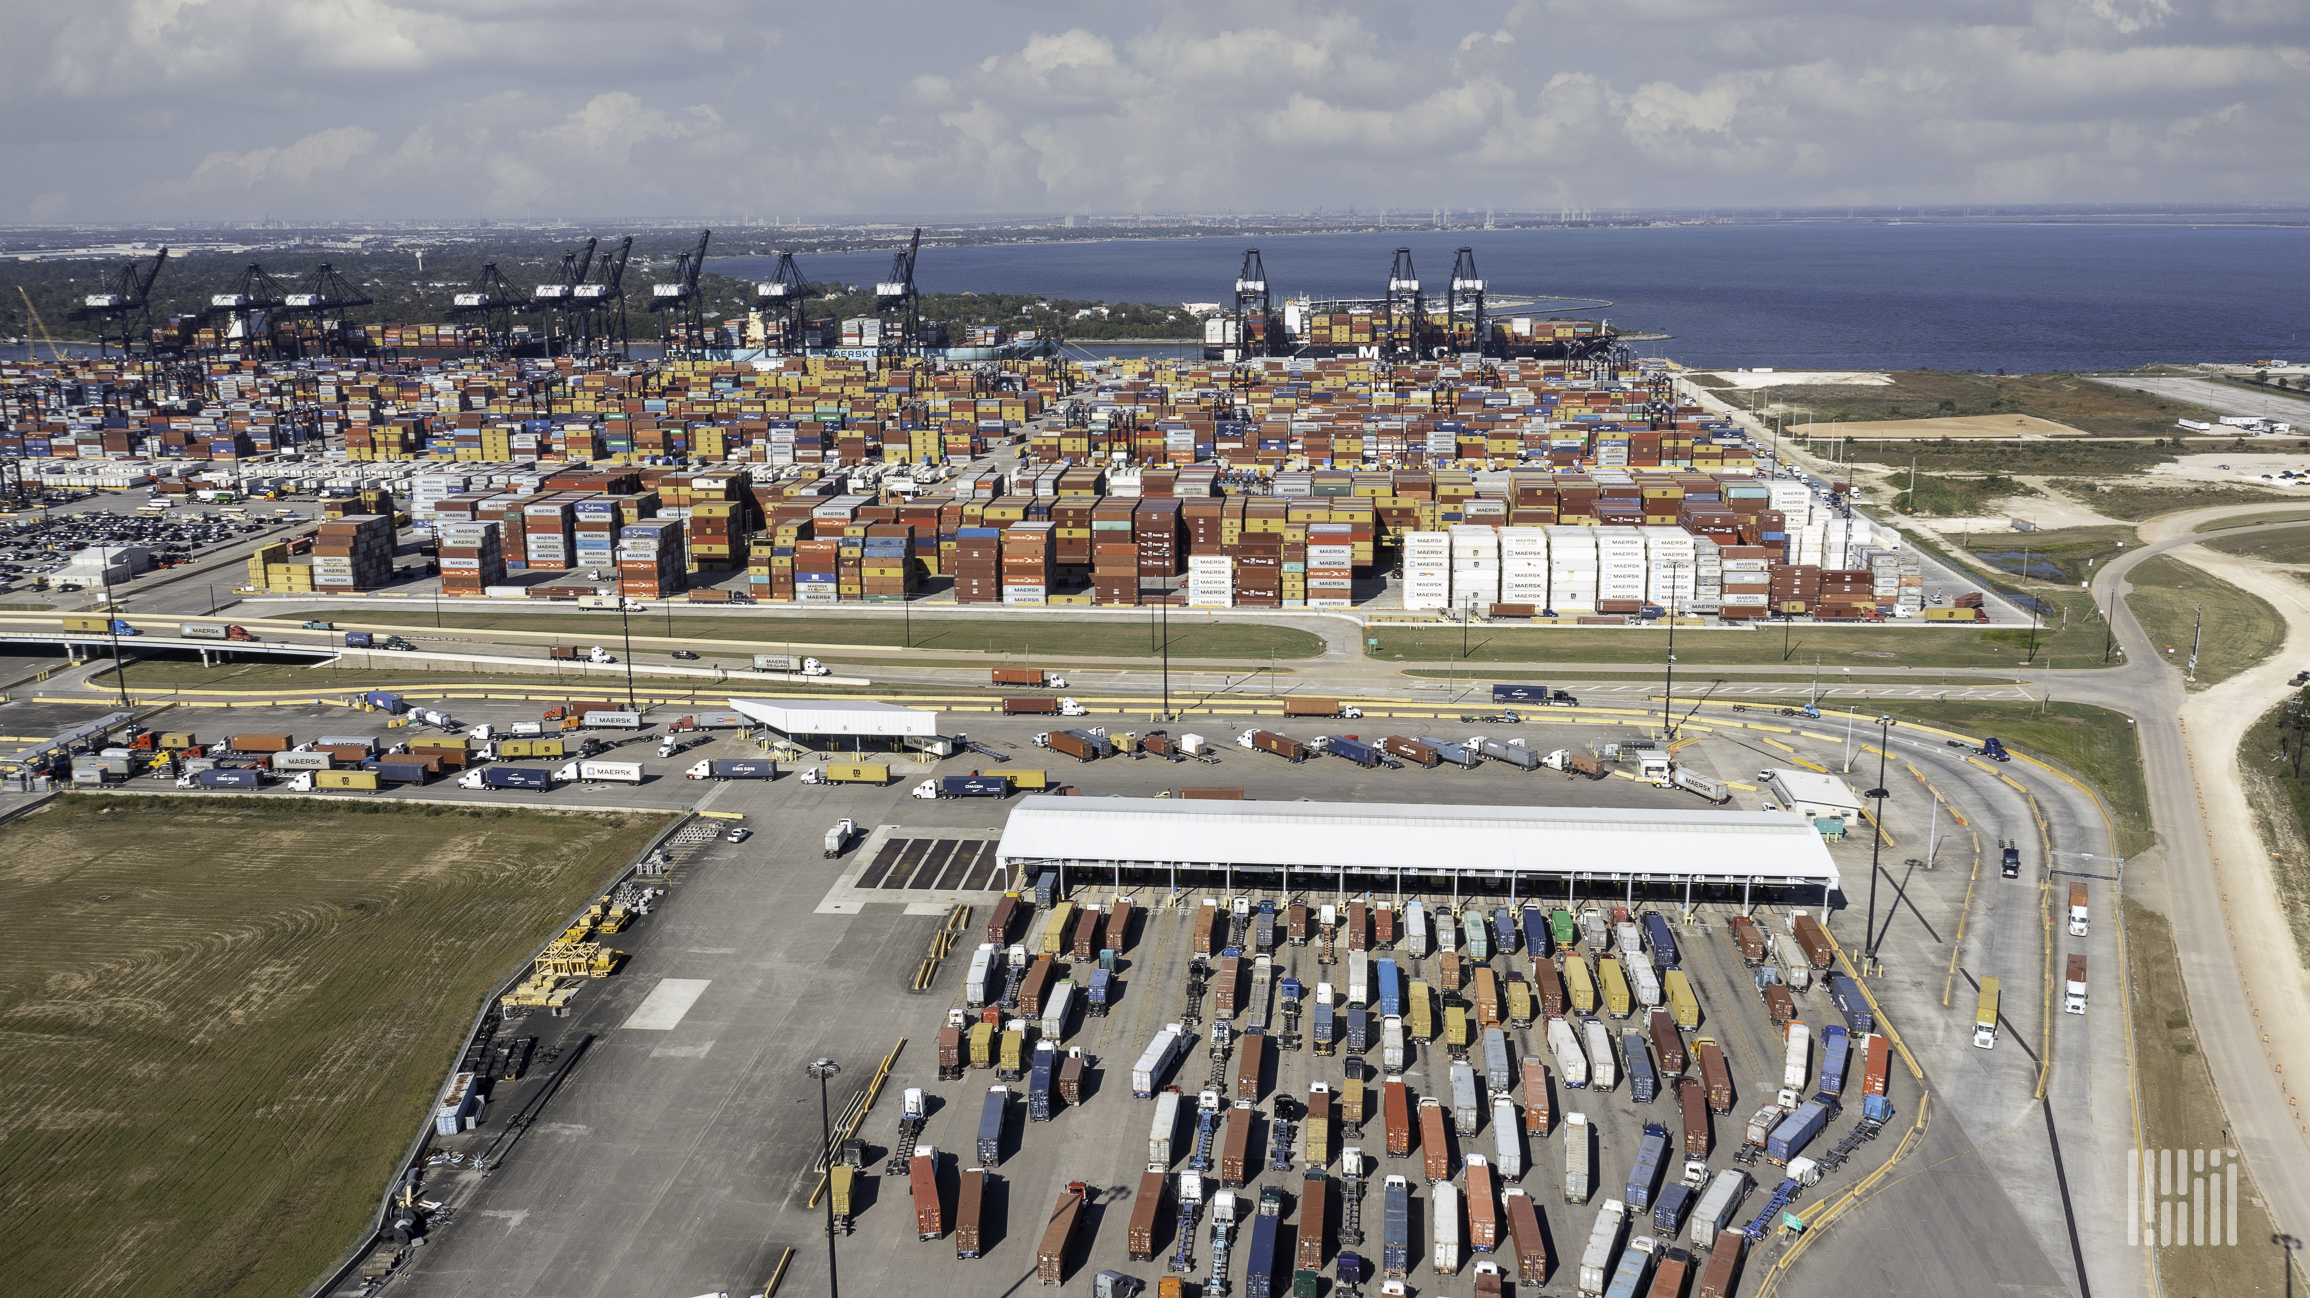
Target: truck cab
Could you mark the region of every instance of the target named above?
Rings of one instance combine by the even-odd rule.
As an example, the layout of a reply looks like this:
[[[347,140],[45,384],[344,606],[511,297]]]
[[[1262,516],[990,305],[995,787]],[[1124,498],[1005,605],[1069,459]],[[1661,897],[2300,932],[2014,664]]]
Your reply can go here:
[[[1976,1048],[1989,1049],[1994,1047],[1998,1035],[2000,990],[1999,979],[1985,976],[1980,981],[1972,1043]]]
[[[2019,877],[2021,861],[2017,845],[2013,840],[2004,840],[2001,844],[2001,876],[2010,880]]]

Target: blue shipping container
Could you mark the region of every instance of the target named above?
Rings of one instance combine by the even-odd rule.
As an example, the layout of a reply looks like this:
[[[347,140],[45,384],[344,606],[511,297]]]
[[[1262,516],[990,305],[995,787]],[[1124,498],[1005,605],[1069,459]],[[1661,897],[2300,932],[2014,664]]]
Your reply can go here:
[[[1645,917],[1645,929],[1651,944],[1654,958],[1663,970],[1679,968],[1680,958],[1675,938],[1665,918],[1657,913],[1648,913]]]

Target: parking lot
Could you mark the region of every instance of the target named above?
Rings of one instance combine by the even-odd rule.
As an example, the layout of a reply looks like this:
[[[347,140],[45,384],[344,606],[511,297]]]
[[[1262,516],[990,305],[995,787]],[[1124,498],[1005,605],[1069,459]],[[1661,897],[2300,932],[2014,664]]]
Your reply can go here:
[[[235,545],[281,529],[290,521],[275,513],[281,507],[263,503],[222,507],[179,506],[162,515],[148,516],[136,512],[147,504],[144,494],[111,493],[64,505],[0,519],[0,583],[28,591],[45,581],[49,589],[62,595],[100,587],[101,583],[62,575],[76,554],[94,548],[133,546],[146,550],[149,562],[138,565],[140,571],[163,571],[212,557]]]

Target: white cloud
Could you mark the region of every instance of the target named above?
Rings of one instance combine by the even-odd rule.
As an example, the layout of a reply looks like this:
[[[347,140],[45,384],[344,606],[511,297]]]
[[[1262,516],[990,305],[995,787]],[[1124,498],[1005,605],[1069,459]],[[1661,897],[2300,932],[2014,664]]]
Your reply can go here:
[[[1107,8],[1074,0],[951,8],[675,0],[645,9],[605,0],[86,0],[29,15],[0,57],[0,159],[39,212],[60,216],[556,216],[1344,207],[1648,205],[2308,197],[2310,14],[2281,0],[2040,0],[1915,6],[1823,0],[1631,0],[1607,12],[1574,0],[1270,1]]]

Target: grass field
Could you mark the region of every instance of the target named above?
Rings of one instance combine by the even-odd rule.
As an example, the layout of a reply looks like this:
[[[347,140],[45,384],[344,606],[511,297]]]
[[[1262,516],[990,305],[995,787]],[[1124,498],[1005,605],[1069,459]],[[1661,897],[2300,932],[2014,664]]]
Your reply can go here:
[[[2199,609],[2203,608],[2203,633],[2200,641],[2196,688],[2204,688],[2264,660],[2284,642],[2284,623],[2277,611],[2262,599],[2164,554],[2144,561],[2130,571],[2134,588],[2126,601],[2164,659],[2179,666],[2187,666]]]
[[[2050,484],[2078,495],[2082,504],[2107,517],[2132,522],[2171,512],[2236,505],[2250,505],[2266,501],[2280,503],[2296,499],[2280,493],[2213,483],[2196,483],[2177,480],[2166,482],[2145,481],[2112,485],[2059,480]]]
[[[1811,667],[1816,657],[1824,668],[1885,671],[1892,667],[2018,669],[2031,643],[2027,628],[1975,630],[1960,627],[1853,627],[1789,626],[1751,632],[1728,630],[1679,631],[1676,649],[1679,672],[1703,673],[1709,664]],[[1381,643],[1366,650],[1371,659],[1413,662],[1458,659],[1473,663],[1662,664],[1669,638],[1666,630],[1472,629],[1464,660],[1460,627],[1379,626],[1367,632]],[[2040,660],[2050,656],[2065,666],[2099,666],[2104,636],[2083,593],[2078,591],[2068,630],[2040,629],[2037,639]]]
[[[2136,442],[2057,441],[1869,440],[1864,425],[1859,425],[1847,444],[1852,461],[1884,465],[1895,470],[1894,485],[1905,486],[1912,459],[1920,476],[1940,474],[1975,476],[2056,476],[2094,479],[2130,476],[2174,459],[2178,451],[2160,444]]]
[[[2073,374],[1985,375],[1961,371],[1890,371],[1891,386],[1813,385],[1798,383],[1761,390],[1756,400],[1760,410],[1769,401],[1798,412],[1783,428],[1800,426],[1808,414],[1818,427],[1832,420],[1857,423],[2003,414],[2035,416],[2108,437],[2162,437],[2174,431],[2177,418],[2214,418],[2194,405],[2085,380]]]
[[[1910,720],[1976,736],[1995,735],[2012,748],[2063,767],[2097,792],[2112,820],[2121,855],[2130,857],[2155,843],[2147,808],[2147,793],[2134,726],[2124,715],[2102,708],[2056,701],[2041,714],[2036,705],[2022,703],[1892,702],[1883,709],[1897,720]]]
[[[1891,508],[1900,513],[1936,517],[1969,517],[1989,513],[1991,501],[2010,497],[2039,495],[2036,490],[2001,473],[1992,473],[1971,477],[1920,472],[1913,478],[1914,486],[1897,492],[1892,499]],[[1893,480],[1895,485],[1907,484],[1913,479],[1897,472]]]
[[[2245,536],[2211,539],[2203,543],[2211,549],[2277,564],[2310,564],[2310,526]]]
[[[1058,658],[1070,656],[1159,657],[1160,641],[1147,618],[1078,621],[930,616],[904,619],[829,616],[741,618],[676,614],[671,617],[637,616],[630,620],[635,638],[675,638],[710,656],[780,650],[784,645],[893,647]],[[1195,616],[1180,610],[1169,619],[1171,657],[1238,660],[1319,657],[1325,652],[1322,637],[1294,628]],[[442,615],[443,627],[561,633],[576,641],[608,644],[619,632],[618,620],[578,613],[449,612]],[[286,612],[281,619],[315,619],[368,627],[405,612],[373,608]],[[412,607],[403,626],[431,622]]]
[[[662,818],[360,807],[322,809],[309,802],[69,797],[0,829],[0,873],[17,926],[0,959],[0,1263],[8,1291],[27,1294],[230,1295],[269,1298],[296,1292],[358,1236],[436,1093],[480,998],[664,822]]]
[[[2303,521],[2310,521],[2310,509],[2296,509],[2218,519],[2199,524],[2193,531],[2199,533],[2209,533],[2256,525]]]
[[[2135,1078],[2143,1149],[2235,1149],[2208,1068],[2190,1014],[2170,924],[2163,915],[2128,897],[2123,902],[2128,967],[2126,973],[2133,1019]],[[2235,1199],[2239,1247],[2171,1246],[2156,1249],[2157,1276],[2162,1293],[2173,1295],[2271,1295],[2296,1292],[2286,1258],[2267,1245],[2276,1230],[2249,1171],[2241,1166]],[[2093,1014],[2103,1013],[2102,984],[2095,982]]]

